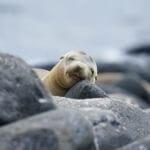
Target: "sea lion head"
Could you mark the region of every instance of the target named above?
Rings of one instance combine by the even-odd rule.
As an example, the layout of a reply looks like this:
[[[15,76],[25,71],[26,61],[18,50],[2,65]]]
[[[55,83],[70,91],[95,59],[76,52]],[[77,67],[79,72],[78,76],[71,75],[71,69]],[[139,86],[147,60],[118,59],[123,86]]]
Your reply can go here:
[[[95,79],[97,78],[97,68],[95,60],[90,56],[84,52],[80,51],[72,51],[65,54],[65,55],[60,58],[59,65],[59,71],[60,83],[61,83],[69,88],[79,81],[82,80],[87,80],[93,83],[95,83]]]

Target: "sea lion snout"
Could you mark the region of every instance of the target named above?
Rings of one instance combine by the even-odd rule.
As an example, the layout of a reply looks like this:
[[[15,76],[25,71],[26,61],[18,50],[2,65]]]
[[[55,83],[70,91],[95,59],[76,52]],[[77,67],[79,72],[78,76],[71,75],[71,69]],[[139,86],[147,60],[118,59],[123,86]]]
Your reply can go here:
[[[76,62],[73,63],[68,66],[66,74],[67,73],[69,76],[70,77],[75,80],[82,80],[86,79],[91,81],[94,82],[95,82],[95,77],[96,73],[94,69],[89,65],[85,63],[76,61]]]
[[[79,65],[77,65],[74,70],[74,72],[80,72],[83,68]]]

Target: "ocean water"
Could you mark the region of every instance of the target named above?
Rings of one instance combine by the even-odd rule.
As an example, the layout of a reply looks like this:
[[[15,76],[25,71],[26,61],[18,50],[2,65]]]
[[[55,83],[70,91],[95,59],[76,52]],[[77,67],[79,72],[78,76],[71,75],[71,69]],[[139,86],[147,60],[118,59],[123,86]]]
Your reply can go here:
[[[114,1],[106,0],[78,0],[74,1],[66,0],[26,0],[0,0],[0,51],[9,53],[20,56],[31,64],[35,64],[55,61],[66,52],[72,50],[84,50],[97,59],[105,58],[112,59],[119,59],[119,55],[128,48],[137,45],[150,43],[150,1],[146,0],[112,0]]]

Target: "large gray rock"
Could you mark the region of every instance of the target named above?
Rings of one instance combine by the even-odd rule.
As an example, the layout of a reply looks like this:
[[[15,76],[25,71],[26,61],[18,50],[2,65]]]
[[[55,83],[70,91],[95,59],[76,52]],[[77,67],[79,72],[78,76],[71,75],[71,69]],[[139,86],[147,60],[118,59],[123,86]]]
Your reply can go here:
[[[6,124],[13,121],[38,113],[55,108],[54,104],[51,101],[52,99],[48,93],[45,89],[40,81],[36,75],[32,70],[32,68],[28,65],[21,59],[17,57],[11,55],[3,54],[0,53],[0,125]],[[42,101],[43,103],[40,102]]]
[[[88,99],[84,100],[75,100],[58,97],[55,97],[55,101],[54,101],[57,105],[58,107],[62,107],[75,109],[77,110],[81,108],[90,107],[96,107],[102,110],[110,110],[114,112],[114,113],[118,118],[118,120],[122,126],[124,126],[127,130],[129,134],[130,132],[131,139],[136,140],[150,134],[150,117],[148,113],[146,113],[141,109],[131,104],[128,104],[124,102],[117,100],[113,100],[106,98]]]
[[[70,110],[54,110],[56,111],[51,111],[35,116],[17,122],[4,127],[0,128],[0,150],[55,150],[95,150],[95,146],[92,127],[89,122],[88,120],[84,119],[84,117],[80,114],[74,111]]]
[[[130,136],[130,132],[129,134],[127,130],[118,120],[119,120],[115,113],[109,110],[102,110],[98,108],[94,107],[95,108],[81,108],[80,111],[91,123],[93,127],[95,138],[96,144],[98,149],[107,150],[112,150],[127,144],[131,142],[132,140]]]

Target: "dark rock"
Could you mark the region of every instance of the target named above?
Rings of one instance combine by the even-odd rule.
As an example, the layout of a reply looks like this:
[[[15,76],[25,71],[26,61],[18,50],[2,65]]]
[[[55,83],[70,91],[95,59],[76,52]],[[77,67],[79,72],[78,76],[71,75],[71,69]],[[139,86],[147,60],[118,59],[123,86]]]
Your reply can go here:
[[[136,96],[144,101],[148,103],[150,103],[150,96],[148,92],[147,90],[146,92],[146,90],[142,84],[141,78],[140,78],[135,74],[127,74],[123,76],[125,77],[124,78],[118,81],[116,81],[112,84],[115,85],[117,87],[122,88],[120,89],[124,90],[129,93]]]
[[[81,81],[76,84],[70,89],[69,90],[65,95],[65,97],[73,98],[78,99],[94,98],[103,97],[108,97],[104,91],[95,84],[88,82],[90,81],[84,80],[82,81]]]
[[[127,73],[125,74],[111,73],[104,73],[104,74],[99,76],[99,80],[96,84],[107,93],[108,96],[114,96],[121,100],[125,101],[135,105],[141,108],[147,108],[150,106],[149,102],[150,100],[149,87],[150,87],[148,83],[147,82],[142,80],[138,75],[132,73],[128,74]],[[106,74],[106,78],[105,75],[105,74]]]
[[[98,72],[100,73],[103,72],[104,73],[111,72],[109,73],[114,72],[118,72],[121,73],[119,72],[123,73],[127,72],[129,69],[129,67],[122,63],[116,62],[109,62],[111,63],[107,62],[98,62],[97,64]]]
[[[54,110],[22,120],[4,127],[0,128],[0,149],[5,150],[59,150],[95,150],[95,146],[92,127],[88,121],[80,114],[72,110]]]
[[[148,58],[142,57],[141,59],[137,59],[137,57],[127,57],[126,55],[125,60],[120,61],[116,62],[99,62],[97,63],[98,71],[98,72],[109,73],[107,72],[113,73],[111,72],[116,73],[134,73],[138,75],[143,79],[149,82],[150,82],[150,62]]]
[[[28,65],[21,59],[20,58],[5,54],[0,54],[0,125],[6,124],[13,121],[42,112],[47,110],[54,109],[55,107],[53,103],[51,102],[52,98],[49,95],[36,75],[32,70],[32,68]],[[41,105],[40,101],[41,99],[45,99],[45,103],[49,104],[45,106],[43,102]]]
[[[139,108],[134,106],[135,105],[128,104],[124,102],[117,100],[113,99],[112,101],[110,98],[101,98],[93,99],[79,100],[74,100],[61,97],[55,97],[55,103],[56,103],[58,107],[62,107],[76,109],[76,110],[81,108],[90,107],[96,107],[101,109],[102,110],[110,110],[114,112],[114,113],[118,118],[118,120],[122,126],[124,126],[130,134],[131,139],[136,140],[144,137],[150,134],[150,116],[149,114],[144,112],[143,110]]]
[[[92,123],[93,127],[95,136],[95,140],[97,144],[98,149],[107,150],[112,150],[127,144],[131,142],[132,140],[127,130],[124,126],[122,126],[114,112],[113,112],[109,110],[103,110],[96,108],[83,108],[79,111]]]
[[[134,55],[150,55],[150,45],[140,45],[142,46],[133,47],[127,50],[127,54]]]
[[[147,137],[140,139],[139,140],[127,145],[122,147],[123,148],[116,149],[119,150],[150,150],[150,135],[147,136]]]

